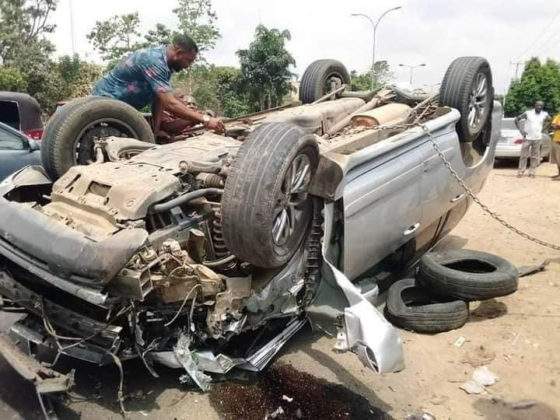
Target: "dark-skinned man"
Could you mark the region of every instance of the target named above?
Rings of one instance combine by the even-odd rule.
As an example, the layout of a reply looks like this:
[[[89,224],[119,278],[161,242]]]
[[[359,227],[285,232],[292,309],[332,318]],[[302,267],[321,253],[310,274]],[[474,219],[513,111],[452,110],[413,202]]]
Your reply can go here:
[[[550,116],[544,109],[544,103],[541,101],[536,101],[533,109],[527,111],[516,117],[514,121],[517,127],[520,131],[523,137],[523,142],[519,162],[518,177],[523,176],[527,166],[527,160],[530,160],[529,177],[534,177],[536,169],[539,163],[541,142],[543,138],[543,131],[550,121]]]
[[[161,121],[164,111],[186,121],[203,124],[206,128],[218,132],[224,132],[224,126],[221,120],[204,114],[193,108],[188,106],[174,95],[170,80],[173,72],[179,72],[189,67],[197,57],[198,47],[192,38],[185,34],[177,34],[171,44],[157,47],[138,50],[126,57],[109,73],[96,83],[92,95],[110,97],[127,103],[137,109],[141,109],[150,104],[152,109],[154,132],[157,137],[160,133]]]

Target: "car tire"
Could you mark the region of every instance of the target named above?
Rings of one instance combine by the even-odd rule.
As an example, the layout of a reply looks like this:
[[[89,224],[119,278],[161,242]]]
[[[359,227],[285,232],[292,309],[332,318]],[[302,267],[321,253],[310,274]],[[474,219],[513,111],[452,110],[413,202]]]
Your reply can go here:
[[[150,143],[155,143],[154,135],[150,126],[138,111],[126,103],[109,98],[92,96],[85,98],[81,98],[68,103],[56,111],[48,122],[44,132],[42,143],[42,162],[44,167],[53,180],[63,175],[69,168],[78,164],[87,164],[93,161],[93,141],[95,137],[112,136],[110,135],[134,138]]]
[[[329,82],[332,78],[338,78],[342,84],[350,85],[350,77],[348,71],[342,63],[336,60],[328,59],[323,59],[312,62],[305,71],[302,77],[299,89],[299,95],[300,101],[304,104],[308,104],[314,102],[328,93],[330,89]]]
[[[229,250],[240,259],[258,267],[269,268],[279,267],[289,261],[301,244],[303,239],[307,233],[312,215],[312,204],[306,190],[317,168],[319,157],[317,144],[313,135],[306,134],[297,126],[285,123],[264,124],[251,133],[240,148],[232,164],[232,170],[226,181],[222,198],[222,225],[224,240]],[[297,177],[290,178],[288,172],[295,168]],[[303,174],[303,178],[297,178],[298,170],[304,171],[305,166],[307,172]],[[296,181],[302,180],[302,187],[297,189]]]
[[[467,322],[469,315],[468,303],[460,300],[436,298],[425,289],[419,286],[415,279],[406,279],[395,282],[389,289],[385,311],[387,319],[396,326],[404,329],[422,333],[436,333],[448,331],[462,327]]]
[[[427,288],[431,293],[471,301],[485,300],[508,295],[514,293],[518,286],[518,271],[516,267],[505,259],[492,254],[477,251],[465,250],[453,250],[444,252],[432,252],[423,256],[420,262],[417,278],[420,284]]]
[[[465,142],[473,142],[482,132],[491,117],[494,97],[494,91],[490,66],[486,59],[479,57],[459,57],[453,61],[447,70],[440,88],[440,105],[455,108],[460,112],[461,116],[456,126],[460,141]],[[474,105],[479,103],[479,107]]]

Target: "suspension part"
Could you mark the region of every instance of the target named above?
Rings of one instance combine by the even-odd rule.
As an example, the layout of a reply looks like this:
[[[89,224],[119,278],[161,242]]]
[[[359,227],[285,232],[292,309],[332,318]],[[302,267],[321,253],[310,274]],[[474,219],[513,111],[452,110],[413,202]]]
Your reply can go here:
[[[225,244],[223,237],[222,228],[222,223],[221,204],[212,202],[210,203],[214,216],[212,219],[211,230],[212,242],[215,256],[217,260],[223,259],[232,255],[231,253]]]

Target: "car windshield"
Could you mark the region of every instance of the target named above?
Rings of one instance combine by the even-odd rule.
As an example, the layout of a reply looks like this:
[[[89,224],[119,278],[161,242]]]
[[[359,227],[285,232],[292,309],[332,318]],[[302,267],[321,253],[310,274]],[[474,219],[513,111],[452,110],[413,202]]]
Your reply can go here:
[[[503,119],[502,122],[502,129],[507,130],[517,130],[517,127],[515,126],[514,119]]]

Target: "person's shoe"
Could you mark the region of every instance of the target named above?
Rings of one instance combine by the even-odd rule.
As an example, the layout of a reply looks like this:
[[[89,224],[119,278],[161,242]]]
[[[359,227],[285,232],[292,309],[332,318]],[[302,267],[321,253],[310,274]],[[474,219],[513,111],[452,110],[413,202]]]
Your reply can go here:
[[[519,178],[523,177],[523,173],[522,172],[518,172],[517,175],[518,179]]]

